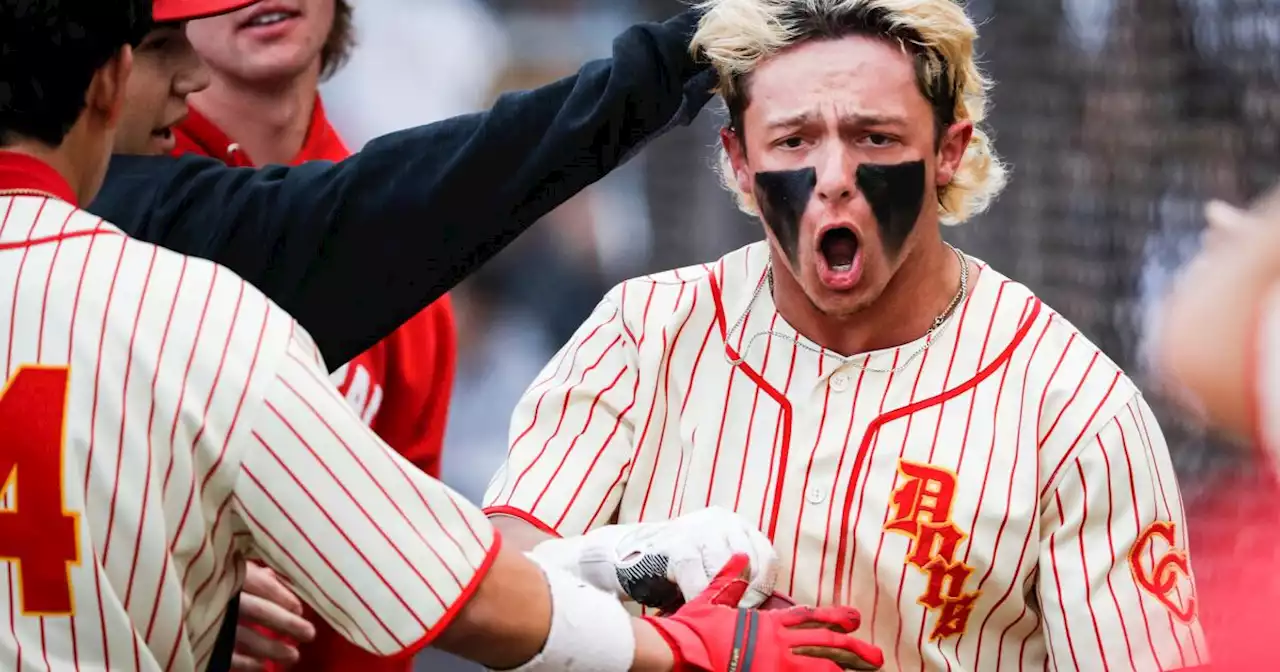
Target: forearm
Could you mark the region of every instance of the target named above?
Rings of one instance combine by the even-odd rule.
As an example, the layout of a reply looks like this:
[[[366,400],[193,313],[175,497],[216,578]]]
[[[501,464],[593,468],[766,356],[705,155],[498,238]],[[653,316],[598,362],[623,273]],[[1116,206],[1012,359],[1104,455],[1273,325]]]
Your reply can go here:
[[[485,579],[480,584],[478,589],[435,643],[438,648],[494,669],[503,670],[519,667],[543,651],[552,627],[554,605],[552,591],[542,570],[509,545],[501,551]],[[669,646],[646,622],[636,619],[629,619],[636,652],[630,669],[639,672],[664,672],[673,668],[673,657]],[[573,605],[565,604],[562,608],[571,609]]]

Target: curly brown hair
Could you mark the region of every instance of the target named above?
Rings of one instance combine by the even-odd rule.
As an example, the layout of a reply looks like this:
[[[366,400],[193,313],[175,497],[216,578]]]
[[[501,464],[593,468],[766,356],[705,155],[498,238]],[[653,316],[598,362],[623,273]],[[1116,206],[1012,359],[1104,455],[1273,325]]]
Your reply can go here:
[[[348,0],[334,0],[334,20],[328,37],[321,51],[321,79],[328,79],[347,62],[356,44],[352,13],[353,9]]]

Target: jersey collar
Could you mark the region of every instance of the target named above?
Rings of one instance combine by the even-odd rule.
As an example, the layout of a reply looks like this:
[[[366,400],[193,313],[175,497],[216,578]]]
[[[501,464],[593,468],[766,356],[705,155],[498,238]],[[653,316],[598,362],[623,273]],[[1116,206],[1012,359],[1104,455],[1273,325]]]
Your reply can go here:
[[[192,107],[187,117],[175,129],[175,155],[194,153],[216,158],[231,166],[242,167],[251,167],[256,165],[253,159],[216,124]],[[350,152],[328,120],[321,98],[317,95],[307,133],[302,148],[290,163],[295,165],[314,160],[341,161],[349,156]]]
[[[0,150],[0,191],[11,190],[23,190],[43,193],[77,206],[77,198],[67,180],[49,165],[31,156],[19,153]]]

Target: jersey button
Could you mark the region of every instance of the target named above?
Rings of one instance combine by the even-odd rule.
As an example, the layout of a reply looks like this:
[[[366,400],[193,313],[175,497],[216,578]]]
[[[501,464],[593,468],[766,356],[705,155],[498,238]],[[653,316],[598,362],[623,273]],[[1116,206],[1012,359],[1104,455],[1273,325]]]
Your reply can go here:
[[[831,388],[838,392],[842,392],[848,389],[850,381],[850,379],[848,375],[844,373],[837,373],[832,375],[829,382]]]
[[[820,504],[826,500],[826,492],[819,486],[811,486],[807,493],[807,499],[810,503],[815,505]]]

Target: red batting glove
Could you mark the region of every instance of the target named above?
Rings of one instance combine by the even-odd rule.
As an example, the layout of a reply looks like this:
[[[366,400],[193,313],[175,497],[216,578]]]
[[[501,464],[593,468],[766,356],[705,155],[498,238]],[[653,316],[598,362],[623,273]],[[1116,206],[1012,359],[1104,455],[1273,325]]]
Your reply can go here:
[[[704,592],[668,617],[647,619],[671,646],[676,658],[675,670],[697,672],[839,672],[840,666],[831,660],[794,653],[796,647],[819,647],[847,652],[865,661],[875,669],[883,665],[883,654],[878,648],[847,635],[860,627],[860,613],[849,607],[797,607],[767,611],[735,608],[748,588],[749,556],[739,553],[728,562]],[[798,628],[801,624],[816,627]]]

